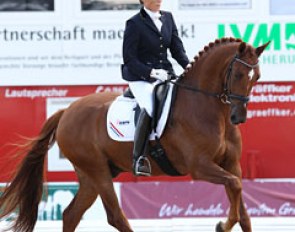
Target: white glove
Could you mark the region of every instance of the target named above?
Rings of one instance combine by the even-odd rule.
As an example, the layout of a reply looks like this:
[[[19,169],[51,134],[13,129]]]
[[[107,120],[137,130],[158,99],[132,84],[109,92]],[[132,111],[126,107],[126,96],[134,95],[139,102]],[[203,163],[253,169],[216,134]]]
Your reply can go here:
[[[190,64],[189,62],[185,68],[186,69],[190,69],[192,66],[191,62]]]
[[[152,69],[151,74],[150,72],[150,76],[157,79],[161,81],[164,81],[168,79],[168,74],[166,70],[162,69]]]
[[[184,73],[187,73],[189,70],[190,69],[192,68],[192,64],[190,63],[189,62],[185,68]]]

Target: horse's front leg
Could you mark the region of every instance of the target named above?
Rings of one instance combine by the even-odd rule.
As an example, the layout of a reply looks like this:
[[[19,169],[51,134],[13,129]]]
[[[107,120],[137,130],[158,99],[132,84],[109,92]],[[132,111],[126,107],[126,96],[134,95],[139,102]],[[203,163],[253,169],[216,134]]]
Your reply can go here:
[[[240,225],[242,229],[243,232],[252,232],[251,223],[250,218],[245,207],[245,206],[242,195],[241,193],[240,204]],[[231,162],[228,162],[232,160],[230,159],[228,159],[226,163],[223,164],[223,168],[241,179],[242,177],[241,169],[239,161],[235,159],[232,159],[235,161]],[[230,188],[229,190],[226,186],[225,188],[229,199],[230,199],[231,195]],[[234,155],[231,157],[235,158],[236,156]]]
[[[226,191],[230,204],[230,206],[228,218],[226,222],[219,222],[216,226],[216,231],[219,232],[224,232],[231,231],[231,230],[236,223],[239,222],[241,223],[241,218],[245,219],[242,216],[240,208],[242,202],[240,201],[242,200],[241,195],[241,191],[237,190],[238,191],[233,190],[230,186],[226,185],[225,186]],[[245,232],[247,231],[242,230]],[[237,208],[238,205],[238,210]]]
[[[241,196],[240,209],[240,225],[242,229],[242,231],[247,232],[252,232],[252,230],[250,218],[245,207],[245,205],[242,197]]]
[[[242,186],[240,178],[236,176],[225,170],[216,164],[211,160],[204,159],[204,156],[200,156],[201,158],[197,162],[194,169],[191,173],[193,179],[199,179],[207,181],[216,184],[223,184],[226,188],[228,190],[228,194],[230,203],[230,208],[228,218],[225,223],[219,223],[216,227],[216,232],[230,232],[233,227],[236,223],[240,221],[240,206]]]

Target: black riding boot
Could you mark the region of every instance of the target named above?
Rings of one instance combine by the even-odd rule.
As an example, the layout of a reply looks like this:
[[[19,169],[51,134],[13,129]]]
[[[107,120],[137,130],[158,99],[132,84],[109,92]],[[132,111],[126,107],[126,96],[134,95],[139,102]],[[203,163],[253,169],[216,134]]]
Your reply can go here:
[[[151,168],[150,163],[145,153],[148,143],[151,130],[150,128],[151,126],[151,118],[148,114],[145,109],[141,109],[141,110],[135,132],[134,142],[133,157],[133,165],[134,173],[135,175],[146,176],[150,176],[151,174]]]

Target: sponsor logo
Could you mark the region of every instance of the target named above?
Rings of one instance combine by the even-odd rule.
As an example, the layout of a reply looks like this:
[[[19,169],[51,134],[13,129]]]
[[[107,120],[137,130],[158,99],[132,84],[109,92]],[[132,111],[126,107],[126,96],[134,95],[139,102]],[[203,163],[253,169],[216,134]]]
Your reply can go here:
[[[117,123],[119,125],[129,125],[130,123],[130,121],[129,120],[121,121],[118,120]]]
[[[295,23],[271,23],[273,24],[263,23],[259,24],[249,23],[245,25],[235,24],[218,24],[218,36],[219,38],[227,36],[231,36],[233,37],[240,38],[244,41],[251,44],[255,47],[259,46],[264,43],[271,41],[270,46],[266,49],[270,50],[271,49],[275,51],[285,50],[283,49],[290,50],[295,49]]]

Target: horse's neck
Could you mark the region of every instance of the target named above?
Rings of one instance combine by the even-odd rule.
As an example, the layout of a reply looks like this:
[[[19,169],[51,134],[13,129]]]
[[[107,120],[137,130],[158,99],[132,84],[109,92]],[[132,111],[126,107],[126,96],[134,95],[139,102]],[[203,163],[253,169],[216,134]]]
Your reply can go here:
[[[190,85],[195,86],[207,92],[214,93],[221,93],[223,90],[223,85],[225,81],[226,72],[233,57],[235,53],[233,48],[235,47],[231,46],[226,49],[223,47],[215,48],[215,50],[208,53],[204,55],[196,62],[195,67],[191,71],[189,78],[182,80],[185,82],[189,82]]]
[[[216,49],[210,53],[203,55],[193,66],[193,67],[180,82],[180,84],[190,87],[190,90],[180,87],[178,91],[178,96],[176,100],[176,108],[175,110],[177,115],[181,115],[182,120],[185,118],[191,120],[196,117],[198,121],[200,118],[215,121],[223,121],[226,123],[226,118],[228,115],[228,111],[229,107],[223,104],[218,98],[210,95],[221,94],[223,90],[226,73],[228,66],[234,55],[234,49],[230,48],[227,50],[223,48],[217,49]]]

